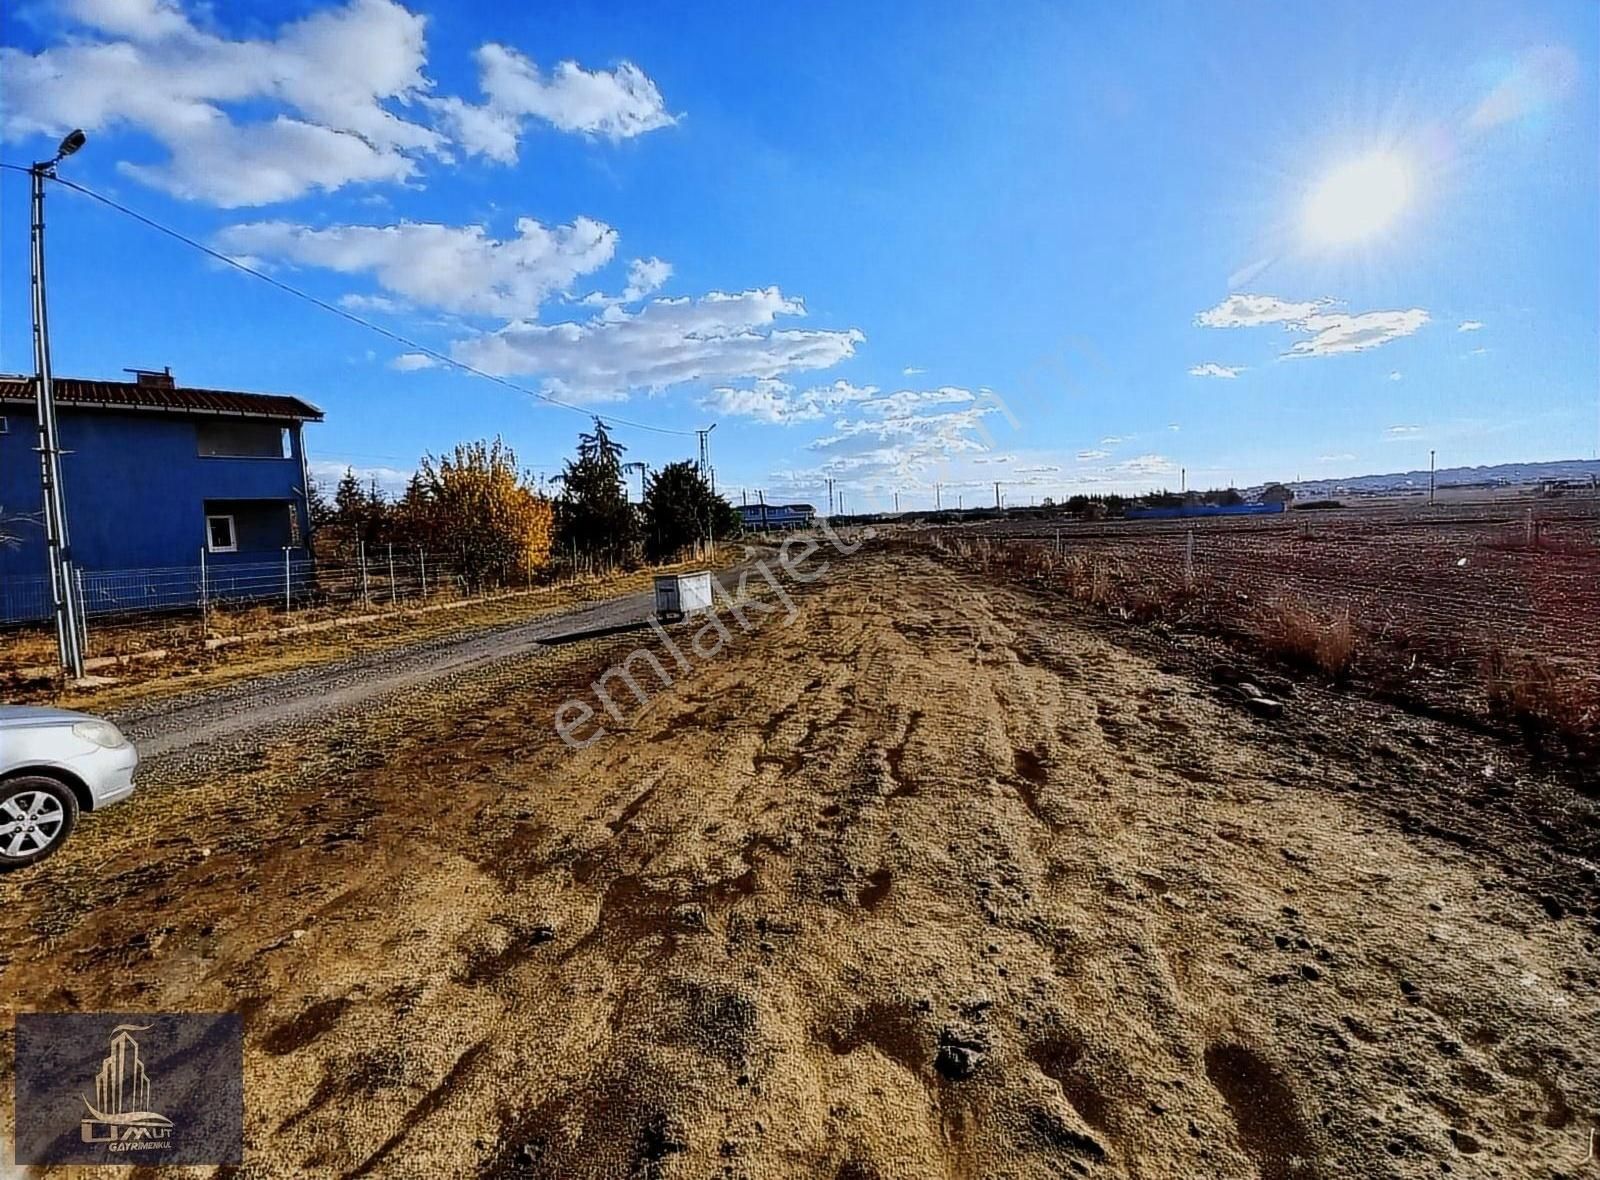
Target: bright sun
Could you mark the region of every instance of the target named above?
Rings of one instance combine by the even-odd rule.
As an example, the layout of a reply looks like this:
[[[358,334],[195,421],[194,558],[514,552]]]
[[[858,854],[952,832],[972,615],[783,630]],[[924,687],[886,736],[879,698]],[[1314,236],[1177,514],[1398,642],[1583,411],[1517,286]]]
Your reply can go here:
[[[1327,174],[1310,193],[1304,209],[1304,229],[1311,242],[1326,246],[1338,246],[1356,242],[1378,233],[1387,227],[1406,205],[1411,194],[1411,180],[1405,165],[1391,153],[1379,152],[1345,163]]]

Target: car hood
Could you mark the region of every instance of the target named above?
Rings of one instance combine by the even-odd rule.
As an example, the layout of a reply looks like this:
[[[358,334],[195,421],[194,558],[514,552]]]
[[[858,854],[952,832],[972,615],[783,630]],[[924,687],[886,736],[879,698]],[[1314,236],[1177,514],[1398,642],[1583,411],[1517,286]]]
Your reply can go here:
[[[40,706],[0,706],[0,728],[31,726],[43,724],[70,724],[82,720],[91,719],[88,714],[63,709]]]

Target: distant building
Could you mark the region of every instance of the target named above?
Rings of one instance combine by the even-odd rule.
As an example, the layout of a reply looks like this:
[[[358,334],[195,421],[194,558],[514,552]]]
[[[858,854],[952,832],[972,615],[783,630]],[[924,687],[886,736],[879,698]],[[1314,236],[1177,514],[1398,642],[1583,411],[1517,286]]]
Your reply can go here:
[[[786,505],[744,504],[740,509],[743,524],[745,528],[757,531],[777,529],[794,529],[810,527],[815,523],[816,509],[810,504],[799,503]]]
[[[138,372],[134,381],[54,380],[71,559],[82,572],[198,566],[202,547],[212,569],[284,559],[285,548],[305,554],[310,527],[302,425],[323,420],[321,409],[297,397],[180,387],[168,372]],[[49,612],[46,556],[42,523],[33,379],[0,375],[0,502],[17,543],[0,547],[0,621],[39,617]],[[99,596],[126,594],[128,600],[89,602],[90,610],[159,606],[150,600],[149,580],[128,579],[126,590],[98,589]]]

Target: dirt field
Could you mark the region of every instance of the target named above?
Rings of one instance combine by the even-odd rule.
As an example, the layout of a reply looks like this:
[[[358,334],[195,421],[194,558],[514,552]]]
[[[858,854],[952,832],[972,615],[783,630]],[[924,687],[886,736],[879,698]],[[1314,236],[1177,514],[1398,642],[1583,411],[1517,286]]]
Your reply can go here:
[[[1340,510],[1297,510],[1280,516],[1089,522],[1034,520],[993,521],[930,533],[946,546],[971,538],[1046,549],[1068,561],[1088,563],[1110,601],[1139,615],[1249,643],[1272,634],[1283,609],[1323,622],[1342,620],[1355,638],[1348,674],[1394,698],[1460,715],[1491,715],[1496,683],[1509,679],[1551,679],[1572,715],[1566,727],[1600,741],[1600,500],[1591,496],[1474,500],[1459,492],[1433,509],[1423,501],[1381,503]]]
[[[246,1014],[247,1176],[890,1178],[1107,1177],[1582,1177],[1600,1099],[1600,804],[1488,738],[1301,684],[1281,721],[1257,720],[1211,685],[1217,652],[1118,631],[1067,603],[950,569],[917,552],[867,548],[797,594],[798,617],[740,634],[601,740],[573,752],[554,735],[552,713],[640,642],[638,633],[521,652],[333,713],[239,733],[211,759],[162,755],[130,803],[91,819],[53,861],[0,881],[0,1020],[19,1009],[241,1010]]]

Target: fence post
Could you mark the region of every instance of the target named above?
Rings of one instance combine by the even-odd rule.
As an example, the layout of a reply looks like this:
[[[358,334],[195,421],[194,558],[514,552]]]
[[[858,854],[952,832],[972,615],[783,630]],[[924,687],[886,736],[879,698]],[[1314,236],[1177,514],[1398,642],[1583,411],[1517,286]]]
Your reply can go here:
[[[79,607],[77,614],[79,651],[86,654],[88,647],[87,616],[87,601],[84,593],[82,571],[81,567],[74,565],[73,571]]]
[[[421,596],[425,601],[427,593],[426,560],[425,549],[419,547],[419,556],[421,587]]]
[[[286,615],[292,612],[291,548],[285,545],[284,550],[285,592],[285,609]]]
[[[200,605],[202,617],[202,643],[209,635],[209,608],[208,585],[207,550],[203,545],[200,549]]]
[[[391,606],[396,605],[396,589],[393,548],[392,541],[388,545],[388,568],[391,593]]]
[[[364,606],[370,606],[370,601],[368,589],[368,572],[364,539],[358,542],[358,556],[361,579],[361,593]]]
[[[1186,589],[1192,589],[1194,578],[1194,534],[1191,529],[1187,534],[1186,541],[1184,571]]]

